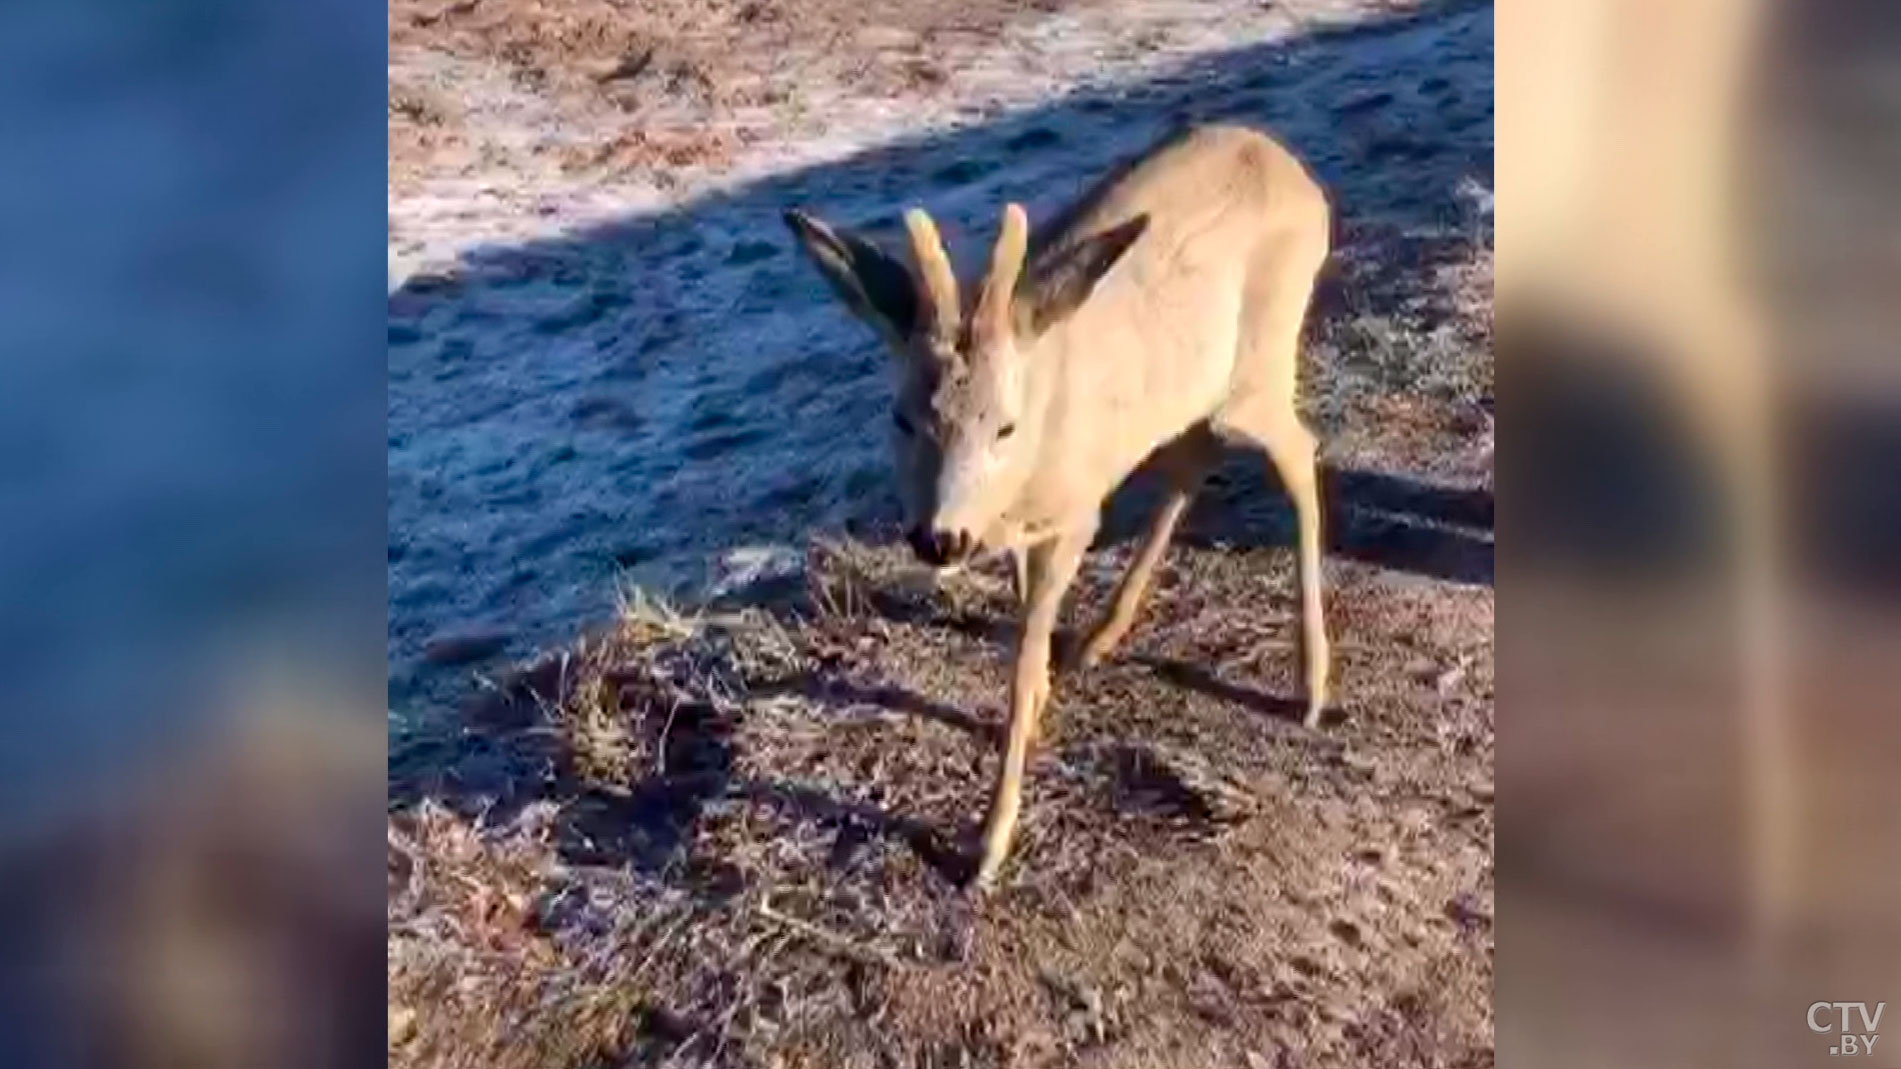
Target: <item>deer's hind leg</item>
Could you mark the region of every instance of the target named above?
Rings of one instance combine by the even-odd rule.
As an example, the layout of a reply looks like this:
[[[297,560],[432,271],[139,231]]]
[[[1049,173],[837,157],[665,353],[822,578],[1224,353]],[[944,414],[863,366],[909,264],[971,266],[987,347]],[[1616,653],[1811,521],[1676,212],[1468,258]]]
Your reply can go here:
[[[1324,620],[1321,563],[1322,538],[1318,484],[1317,441],[1288,404],[1276,411],[1265,406],[1235,413],[1228,424],[1236,435],[1260,447],[1274,466],[1295,508],[1298,531],[1297,572],[1301,603],[1301,638],[1302,668],[1306,702],[1304,724],[1314,727],[1329,699],[1330,647]]]
[[[1304,724],[1315,727],[1328,700],[1331,657],[1322,604],[1322,541],[1317,439],[1298,415],[1295,401],[1301,334],[1317,271],[1327,252],[1324,241],[1275,247],[1257,267],[1248,287],[1234,390],[1229,401],[1211,422],[1217,434],[1257,446],[1268,456],[1294,506],[1298,526],[1297,573],[1300,592],[1302,672],[1306,701]]]
[[[1157,456],[1157,468],[1168,482],[1167,496],[1153,517],[1142,544],[1120,580],[1108,610],[1087,636],[1076,661],[1084,670],[1097,664],[1124,638],[1134,622],[1154,572],[1165,553],[1176,528],[1220,452],[1220,441],[1204,426],[1197,426],[1163,447]]]

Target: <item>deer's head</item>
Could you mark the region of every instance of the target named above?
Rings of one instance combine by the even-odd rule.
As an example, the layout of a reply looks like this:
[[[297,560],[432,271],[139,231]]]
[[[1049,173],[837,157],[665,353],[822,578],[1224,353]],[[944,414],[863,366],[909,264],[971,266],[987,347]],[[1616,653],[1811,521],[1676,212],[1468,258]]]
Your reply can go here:
[[[1069,317],[1146,228],[1146,216],[1060,248],[1043,250],[1027,263],[1029,226],[1022,206],[1008,204],[986,274],[968,306],[961,300],[959,284],[933,221],[921,208],[904,216],[913,260],[909,267],[862,236],[837,230],[800,211],[786,212],[786,222],[838,296],[879,333],[894,355],[895,391],[890,434],[908,540],[923,561],[940,566],[963,561],[982,546],[1036,469],[1047,397],[1033,374],[1038,340]]]

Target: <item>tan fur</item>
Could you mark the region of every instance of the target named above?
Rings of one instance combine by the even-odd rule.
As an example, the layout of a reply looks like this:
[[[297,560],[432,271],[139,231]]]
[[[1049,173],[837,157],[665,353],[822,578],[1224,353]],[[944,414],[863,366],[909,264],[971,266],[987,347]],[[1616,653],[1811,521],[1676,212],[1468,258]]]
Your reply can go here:
[[[1015,557],[1023,617],[1011,686],[1008,736],[986,825],[977,883],[990,883],[1006,856],[1020,811],[1023,771],[1050,688],[1050,645],[1061,602],[1094,535],[1103,502],[1143,460],[1155,454],[1172,487],[1105,616],[1083,644],[1085,665],[1106,655],[1131,626],[1148,580],[1223,440],[1255,446],[1273,463],[1297,510],[1307,724],[1313,725],[1327,700],[1329,653],[1321,606],[1321,536],[1314,438],[1295,413],[1298,341],[1317,273],[1328,253],[1331,215],[1325,195],[1300,162],[1269,137],[1237,126],[1204,126],[1173,136],[1101,184],[1047,231],[1025,263],[1027,221],[1017,205],[1006,207],[1000,237],[972,314],[965,318],[944,275],[948,261],[921,209],[906,216],[914,247],[914,316],[900,299],[866,317],[898,343],[895,448],[907,516],[933,548],[1007,551]],[[852,241],[795,212],[787,219],[852,307],[893,268],[882,262],[841,279],[833,246]],[[966,322],[965,334],[949,348],[929,328],[955,318]]]
[[[1505,0],[1498,5],[1498,226],[1500,237],[1495,293],[1502,339],[1527,318],[1626,343],[1606,350],[1641,360],[1671,394],[1724,482],[1733,574],[1743,598],[1738,620],[1748,673],[1742,730],[1755,931],[1765,939],[1781,927],[1793,892],[1795,772],[1781,676],[1779,545],[1772,367],[1754,302],[1745,283],[1738,194],[1749,168],[1737,149],[1749,125],[1744,88],[1764,22],[1761,0]]]

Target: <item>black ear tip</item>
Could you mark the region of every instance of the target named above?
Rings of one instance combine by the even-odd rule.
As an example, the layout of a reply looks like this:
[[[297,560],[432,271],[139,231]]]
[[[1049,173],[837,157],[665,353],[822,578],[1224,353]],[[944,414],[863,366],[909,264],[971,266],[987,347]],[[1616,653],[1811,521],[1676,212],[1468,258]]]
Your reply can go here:
[[[815,218],[803,211],[793,207],[782,211],[782,218],[787,227],[796,235],[803,238],[810,238],[820,234],[820,227]]]

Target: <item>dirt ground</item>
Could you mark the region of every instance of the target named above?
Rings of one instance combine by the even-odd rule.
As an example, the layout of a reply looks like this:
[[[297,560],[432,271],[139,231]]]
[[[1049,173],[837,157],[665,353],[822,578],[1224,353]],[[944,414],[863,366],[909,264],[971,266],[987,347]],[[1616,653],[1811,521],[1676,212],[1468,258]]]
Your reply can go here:
[[[1007,20],[1059,9],[1065,0],[982,0],[954,5],[912,1],[880,5],[874,25],[866,22],[863,5],[839,0],[679,0],[633,5],[602,0],[391,0],[391,158],[393,183],[402,183],[471,155],[508,149],[485,140],[484,115],[469,113],[472,98],[458,99],[456,74],[478,64],[503,74],[515,90],[544,104],[569,129],[614,125],[616,134],[548,146],[547,151],[563,171],[582,172],[610,167],[647,169],[657,174],[691,163],[718,162],[751,134],[751,128],[724,123],[740,108],[784,103],[795,93],[810,94],[818,81],[831,81],[862,93],[927,92],[946,77],[929,56],[949,38],[993,36]]]
[[[389,908],[390,1064],[402,1066],[1395,1066],[1491,1066],[1493,768],[1489,213],[1415,229],[1350,209],[1311,333],[1309,415],[1328,439],[1329,613],[1341,709],[1315,732],[1300,727],[1295,704],[1291,516],[1258,457],[1234,456],[1198,501],[1128,644],[1110,664],[1061,677],[1031,773],[1019,842],[995,892],[977,899],[959,888],[994,766],[1012,611],[1000,569],[929,586],[889,539],[819,533],[802,567],[712,604],[672,608],[631,593],[615,621],[473,693],[453,736],[409,741],[392,757]],[[517,181],[531,193],[640,176],[687,196],[709,166],[737,168],[798,129],[800,101],[962,93],[955,55],[1040,20],[1087,17],[1103,3],[881,6],[874,25],[832,0],[686,5],[404,3],[392,6],[392,224],[472,228],[499,208],[432,208],[460,184]],[[1118,501],[1064,615],[1072,632],[1100,608],[1147,501],[1140,482]],[[1332,116],[1375,115],[1393,96],[1348,67]],[[1404,188],[1408,144],[1384,128],[1367,136]]]
[[[935,591],[920,589],[899,549],[818,546],[798,591],[765,606],[692,617],[634,604],[620,625],[527,674],[473,718],[497,743],[447,774],[458,782],[398,785],[398,794],[432,799],[392,817],[391,984],[396,1064],[1358,1066],[1491,1065],[1492,725],[1489,592],[1353,564],[1331,569],[1343,715],[1317,733],[1297,726],[1288,554],[1279,549],[1179,549],[1134,642],[1115,663],[1063,680],[1033,768],[1025,827],[999,890],[979,900],[958,890],[992,765],[1004,676],[997,650],[1011,617],[1002,575],[977,575]],[[1124,550],[1097,559],[1069,616],[1078,621],[1102,602]],[[475,822],[438,800],[470,790],[496,803]]]

